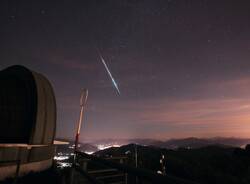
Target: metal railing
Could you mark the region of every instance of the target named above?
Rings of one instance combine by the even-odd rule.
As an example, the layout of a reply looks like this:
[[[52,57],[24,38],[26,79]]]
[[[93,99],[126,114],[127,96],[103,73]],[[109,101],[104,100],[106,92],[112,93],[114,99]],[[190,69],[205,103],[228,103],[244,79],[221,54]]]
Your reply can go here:
[[[99,180],[98,181],[98,177],[92,177],[86,166],[79,162],[79,159],[86,159],[92,162],[93,163],[112,168],[125,174],[123,175],[125,176],[130,175],[136,177],[134,178],[138,178],[138,182],[137,180],[136,183],[140,184],[143,183],[151,183],[156,184],[154,183],[161,184],[198,184],[195,182],[189,181],[172,176],[168,175],[164,176],[145,169],[132,167],[128,165],[119,163],[109,160],[108,160],[91,155],[86,154],[82,152],[76,152],[76,161],[74,165],[72,166],[75,168],[79,171],[86,176],[90,177],[91,182],[94,183],[98,183],[96,184],[104,183]],[[124,183],[131,183],[126,180]]]

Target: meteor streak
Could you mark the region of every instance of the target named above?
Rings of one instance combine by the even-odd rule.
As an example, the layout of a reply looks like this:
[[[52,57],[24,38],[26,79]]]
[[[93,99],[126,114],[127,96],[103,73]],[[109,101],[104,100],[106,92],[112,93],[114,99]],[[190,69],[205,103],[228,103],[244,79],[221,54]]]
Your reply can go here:
[[[112,75],[105,61],[99,51],[99,55],[102,62],[105,67],[105,68],[111,79],[113,84],[117,91],[120,96],[120,91],[117,84]]]

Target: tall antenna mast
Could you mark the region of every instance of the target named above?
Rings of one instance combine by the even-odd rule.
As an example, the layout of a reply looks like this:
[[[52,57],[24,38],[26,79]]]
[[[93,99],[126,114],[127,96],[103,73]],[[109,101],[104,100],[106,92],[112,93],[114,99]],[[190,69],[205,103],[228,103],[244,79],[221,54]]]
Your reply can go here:
[[[86,107],[86,104],[88,96],[88,89],[83,89],[81,93],[80,102],[80,113],[79,120],[77,128],[77,130],[75,138],[75,147],[74,151],[76,152],[78,147],[79,138],[82,122],[82,120],[84,115],[84,111]]]

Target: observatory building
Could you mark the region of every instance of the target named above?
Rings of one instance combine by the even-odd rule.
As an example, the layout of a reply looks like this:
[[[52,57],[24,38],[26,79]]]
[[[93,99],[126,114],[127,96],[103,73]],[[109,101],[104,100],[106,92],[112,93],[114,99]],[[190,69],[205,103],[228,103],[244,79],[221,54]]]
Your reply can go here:
[[[43,75],[30,70],[22,66],[12,66],[8,68],[0,71],[0,83],[1,87],[0,94],[0,180],[10,177],[15,176],[17,169],[19,170],[19,175],[23,175],[32,171],[41,171],[51,167],[55,150],[55,146],[53,144],[56,128],[56,103],[54,93],[51,84]]]

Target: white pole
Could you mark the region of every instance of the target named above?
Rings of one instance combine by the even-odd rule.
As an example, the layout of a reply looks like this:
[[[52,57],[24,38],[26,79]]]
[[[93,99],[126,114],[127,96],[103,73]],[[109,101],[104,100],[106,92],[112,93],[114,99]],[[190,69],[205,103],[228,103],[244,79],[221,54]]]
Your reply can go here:
[[[88,95],[88,91],[87,89],[83,89],[81,94],[80,101],[80,114],[76,133],[75,138],[74,157],[73,165],[75,165],[76,159],[76,154],[78,146],[79,138],[82,122],[83,117],[86,104]],[[74,183],[73,178],[74,180],[74,171],[73,166],[71,170],[70,180],[70,184],[73,184]]]
[[[88,91],[87,89],[83,89],[83,90],[81,94],[80,101],[80,114],[78,123],[77,130],[75,138],[75,153],[77,150],[79,139],[80,131],[81,129],[82,121],[86,104],[88,96]]]

